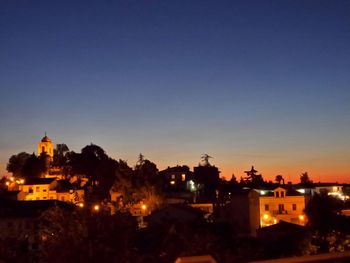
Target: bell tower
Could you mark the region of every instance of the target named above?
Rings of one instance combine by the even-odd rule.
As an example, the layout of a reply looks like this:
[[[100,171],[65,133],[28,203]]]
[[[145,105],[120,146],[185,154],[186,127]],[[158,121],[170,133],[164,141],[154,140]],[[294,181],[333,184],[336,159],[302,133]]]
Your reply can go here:
[[[47,136],[45,131],[45,135],[38,144],[38,155],[40,156],[42,152],[44,152],[49,156],[52,158],[53,158],[53,154],[54,146],[53,141],[48,137]]]

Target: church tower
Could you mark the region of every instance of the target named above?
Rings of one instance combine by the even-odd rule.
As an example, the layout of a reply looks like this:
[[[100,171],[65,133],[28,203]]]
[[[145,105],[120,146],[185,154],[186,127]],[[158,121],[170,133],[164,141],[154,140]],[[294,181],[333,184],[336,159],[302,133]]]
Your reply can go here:
[[[38,156],[40,156],[42,152],[44,152],[49,156],[52,158],[53,158],[53,154],[54,146],[53,141],[48,137],[47,136],[45,131],[45,135],[38,144]]]

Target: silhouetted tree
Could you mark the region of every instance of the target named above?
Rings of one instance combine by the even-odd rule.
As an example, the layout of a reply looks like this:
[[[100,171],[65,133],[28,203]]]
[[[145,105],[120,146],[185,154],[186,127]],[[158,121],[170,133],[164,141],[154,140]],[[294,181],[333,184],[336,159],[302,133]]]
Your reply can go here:
[[[65,154],[67,161],[67,168],[68,172],[71,176],[75,175],[79,177],[85,177],[89,179],[87,186],[86,197],[88,202],[91,201],[103,200],[109,196],[109,191],[113,184],[116,178],[116,170],[118,169],[119,165],[117,161],[109,157],[101,147],[93,144],[84,147],[81,151],[81,153],[69,152]]]
[[[156,164],[144,158],[145,157],[141,154],[140,154],[138,163],[136,165],[134,171],[134,182],[135,186],[139,187],[144,185],[147,184],[147,185],[160,186],[159,183],[160,183],[158,175],[158,170]]]
[[[311,180],[308,174],[308,172],[305,172],[301,174],[300,177],[300,183],[303,185],[307,186],[311,186],[313,182]]]
[[[48,163],[47,159],[48,157],[45,152],[40,156],[38,157],[33,153],[26,161],[22,169],[22,177],[25,178],[29,178],[42,177],[47,171],[48,167]]]
[[[278,184],[281,184],[282,181],[283,186],[285,184],[284,179],[282,175],[276,175],[275,180]]]
[[[20,154],[14,155],[11,156],[7,165],[7,171],[11,173],[13,173],[13,175],[17,177],[21,177],[23,173],[23,167],[24,167],[26,162],[31,156],[31,155],[25,152],[21,152]]]
[[[42,175],[44,175],[48,173],[51,165],[51,158],[46,152],[42,152],[38,158],[40,164],[41,170]]]
[[[258,171],[254,169],[254,166],[252,166],[250,171],[246,171],[244,172],[248,175],[244,178],[245,183],[253,187],[261,186],[265,183],[261,174],[258,174]]]
[[[306,207],[305,211],[308,218],[308,224],[314,229],[320,232],[324,233],[332,231],[336,229],[338,225],[337,224],[337,218],[339,218],[339,215],[345,204],[340,200],[333,197],[325,193],[315,194],[311,199]]]
[[[69,149],[67,145],[65,144],[57,144],[55,149],[54,150],[53,163],[51,164],[55,167],[60,167],[62,170],[67,164],[67,156],[66,156],[69,151]]]
[[[233,173],[230,180],[230,183],[234,184],[238,184],[238,182],[236,177]]]
[[[315,194],[309,202],[305,209],[305,212],[308,218],[308,226],[312,229],[316,244],[320,248],[318,252],[342,251],[341,247],[344,247],[350,242],[348,234],[350,234],[350,219],[342,215],[341,216],[341,211],[344,207],[344,202],[325,193]]]
[[[85,251],[86,241],[88,234],[87,224],[82,212],[72,208],[53,207],[43,212],[39,220],[40,257],[42,258],[44,262],[62,262],[64,261],[73,262],[73,259],[78,261],[87,260]],[[60,254],[56,252],[60,250]]]

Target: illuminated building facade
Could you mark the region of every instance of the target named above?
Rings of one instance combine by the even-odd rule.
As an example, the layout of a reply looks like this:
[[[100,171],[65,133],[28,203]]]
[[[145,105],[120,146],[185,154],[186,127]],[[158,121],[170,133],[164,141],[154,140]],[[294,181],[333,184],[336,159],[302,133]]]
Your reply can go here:
[[[36,200],[57,200],[67,202],[71,202],[76,204],[84,202],[84,189],[73,189],[72,185],[68,181],[62,180],[57,180],[54,178],[32,178],[19,185],[19,190],[21,194],[19,200],[29,201]]]
[[[27,179],[24,183],[19,185],[19,190],[25,194],[23,200],[49,200],[56,199],[56,191],[52,190],[57,186],[57,180],[53,178],[30,178],[32,179]]]
[[[300,225],[304,225],[307,223],[307,219],[304,213],[304,210],[309,199],[309,197],[302,194],[296,191],[290,189],[286,189],[282,187],[277,187],[272,193],[271,195],[261,195],[259,199],[260,207],[260,223],[261,227],[269,226],[278,223],[281,219],[283,221]]]
[[[183,191],[187,189],[187,183],[192,179],[193,175],[188,166],[177,166],[173,167],[168,167],[168,168],[164,170],[159,172],[160,176],[162,177],[163,183],[163,187],[164,191],[168,192],[177,191]]]

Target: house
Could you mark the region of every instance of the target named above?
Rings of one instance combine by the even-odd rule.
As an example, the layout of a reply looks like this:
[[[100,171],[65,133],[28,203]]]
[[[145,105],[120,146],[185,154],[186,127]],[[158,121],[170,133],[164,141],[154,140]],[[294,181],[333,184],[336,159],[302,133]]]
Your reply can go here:
[[[24,184],[18,184],[19,192],[16,200],[22,200],[26,201],[35,200],[58,200],[66,202],[71,202],[76,204],[84,202],[84,190],[76,187],[67,180],[58,180],[55,178],[32,178],[25,180]]]
[[[58,179],[56,188],[54,189],[56,192],[56,200],[58,200],[66,202],[71,202],[75,204],[82,203],[84,202],[84,190],[79,188],[78,188],[67,180],[59,180]]]
[[[23,200],[48,200],[57,199],[56,191],[54,189],[56,188],[57,184],[57,180],[54,178],[29,178],[31,179],[26,179],[24,183],[19,185],[19,190],[23,192],[25,194],[24,199],[20,199]]]
[[[187,182],[191,180],[193,175],[194,174],[190,171],[189,167],[184,165],[185,166],[181,166],[169,167],[166,169],[159,172],[159,174],[161,177],[163,181],[163,188],[165,192],[171,192],[184,191],[188,190],[187,187]]]
[[[285,188],[280,186],[274,189],[274,191],[270,194],[259,197],[260,209],[260,223],[261,227],[269,226],[277,223],[281,220],[292,223],[301,225],[305,225],[307,223],[307,219],[304,213],[304,210],[309,199],[309,197],[302,194],[301,193],[290,188]]]
[[[196,189],[195,184],[192,179],[193,179],[193,172],[190,171],[189,167],[184,165],[185,166],[179,166],[169,167],[166,169],[159,172],[159,174],[162,179],[162,186],[164,194],[165,204],[182,204],[194,201],[194,198]]]
[[[218,168],[209,164],[205,165],[200,165],[194,168],[193,181],[198,184],[199,184],[198,191],[198,201],[201,202],[212,202],[218,199],[219,192],[218,191],[218,185],[220,180],[219,176],[220,172]]]

